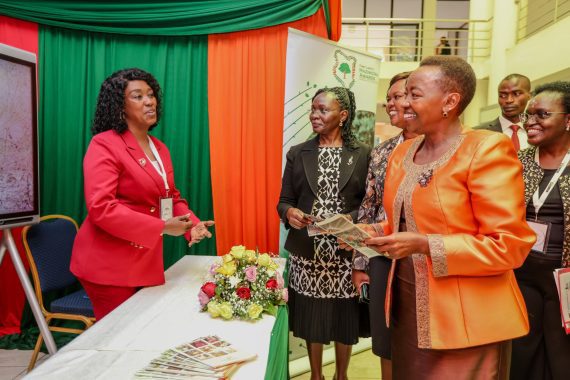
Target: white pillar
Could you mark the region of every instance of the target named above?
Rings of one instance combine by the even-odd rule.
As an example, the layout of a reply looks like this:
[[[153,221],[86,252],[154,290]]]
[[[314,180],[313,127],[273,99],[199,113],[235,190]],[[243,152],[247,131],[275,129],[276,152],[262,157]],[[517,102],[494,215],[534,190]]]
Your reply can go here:
[[[422,35],[423,37],[421,46],[422,46],[422,58],[435,54],[435,47],[437,44],[435,37],[435,33],[436,23],[432,21],[423,21],[423,31]],[[437,11],[437,0],[424,0],[423,5],[423,19],[428,19],[432,20],[436,19]]]
[[[493,31],[491,41],[490,68],[489,73],[488,104],[493,104],[497,102],[497,89],[500,82],[505,76],[511,73],[507,64],[507,58],[506,51],[514,47],[516,43],[516,37],[518,10],[515,0],[494,0],[493,21]]]

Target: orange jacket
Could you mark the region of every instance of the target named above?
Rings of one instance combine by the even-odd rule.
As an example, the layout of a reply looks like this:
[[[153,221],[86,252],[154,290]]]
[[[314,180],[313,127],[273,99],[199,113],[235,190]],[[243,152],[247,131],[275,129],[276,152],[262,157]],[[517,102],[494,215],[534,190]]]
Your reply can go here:
[[[98,284],[135,287],[164,284],[163,251],[163,239],[161,235],[165,222],[160,219],[159,210],[159,199],[166,195],[164,181],[145,154],[130,131],[119,134],[111,130],[95,135],[92,139],[84,159],[84,188],[88,214],[76,237],[73,250],[70,269],[79,278]],[[173,169],[169,151],[162,142],[151,136],[164,165],[174,206],[173,215],[177,216],[189,213],[194,225],[200,220],[188,209],[188,205],[174,185]]]
[[[400,144],[392,154],[386,175],[384,201],[387,217],[384,228],[387,235],[397,230],[402,207],[408,230],[428,235],[431,256],[416,254],[412,256],[416,275],[416,308],[419,348],[447,349],[468,347],[506,340],[528,334],[529,326],[525,304],[512,270],[522,265],[536,238],[525,219],[524,187],[521,167],[511,143],[505,135],[488,131],[465,130],[458,141],[434,166],[413,164],[413,157],[424,136]],[[393,260],[386,300],[386,311],[390,313],[391,287],[397,260]]]

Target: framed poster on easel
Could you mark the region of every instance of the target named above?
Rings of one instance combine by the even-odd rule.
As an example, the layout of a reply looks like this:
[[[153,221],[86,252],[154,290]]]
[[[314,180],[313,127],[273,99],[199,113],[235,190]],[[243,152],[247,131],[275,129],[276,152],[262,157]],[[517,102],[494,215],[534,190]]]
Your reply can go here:
[[[2,232],[0,243],[0,263],[2,262],[5,252],[9,253],[16,271],[50,354],[56,353],[57,349],[42,313],[13,238],[11,228],[33,224],[39,222],[39,184],[38,161],[37,106],[36,55],[7,45],[0,44],[0,114],[0,228]]]

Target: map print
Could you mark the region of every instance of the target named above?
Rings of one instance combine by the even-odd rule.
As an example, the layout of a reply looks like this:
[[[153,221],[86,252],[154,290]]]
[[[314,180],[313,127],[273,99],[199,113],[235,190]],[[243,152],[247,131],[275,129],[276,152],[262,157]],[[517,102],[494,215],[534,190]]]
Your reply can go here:
[[[34,211],[34,153],[33,122],[34,114],[31,93],[32,80],[29,67],[0,59],[0,86],[4,89],[0,93],[0,214],[7,214]]]

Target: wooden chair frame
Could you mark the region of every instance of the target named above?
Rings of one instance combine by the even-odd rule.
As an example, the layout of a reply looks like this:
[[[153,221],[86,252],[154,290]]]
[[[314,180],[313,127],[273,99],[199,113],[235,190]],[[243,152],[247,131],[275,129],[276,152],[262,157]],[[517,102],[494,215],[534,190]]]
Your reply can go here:
[[[48,311],[44,306],[40,280],[36,265],[27,241],[27,233],[31,226],[26,226],[23,230],[22,237],[33,281],[34,290],[43,315],[50,331],[69,333],[80,334],[94,324],[95,318],[81,315],[62,313],[53,313]],[[54,326],[50,326],[51,321],[55,319],[70,320],[84,322],[85,329],[80,329]],[[40,332],[29,364],[27,370],[28,372],[32,370],[36,364],[37,358],[43,342],[43,337]],[[64,219],[72,222],[78,231],[78,226],[74,219],[64,215],[53,214],[41,217],[40,222],[52,219]]]

